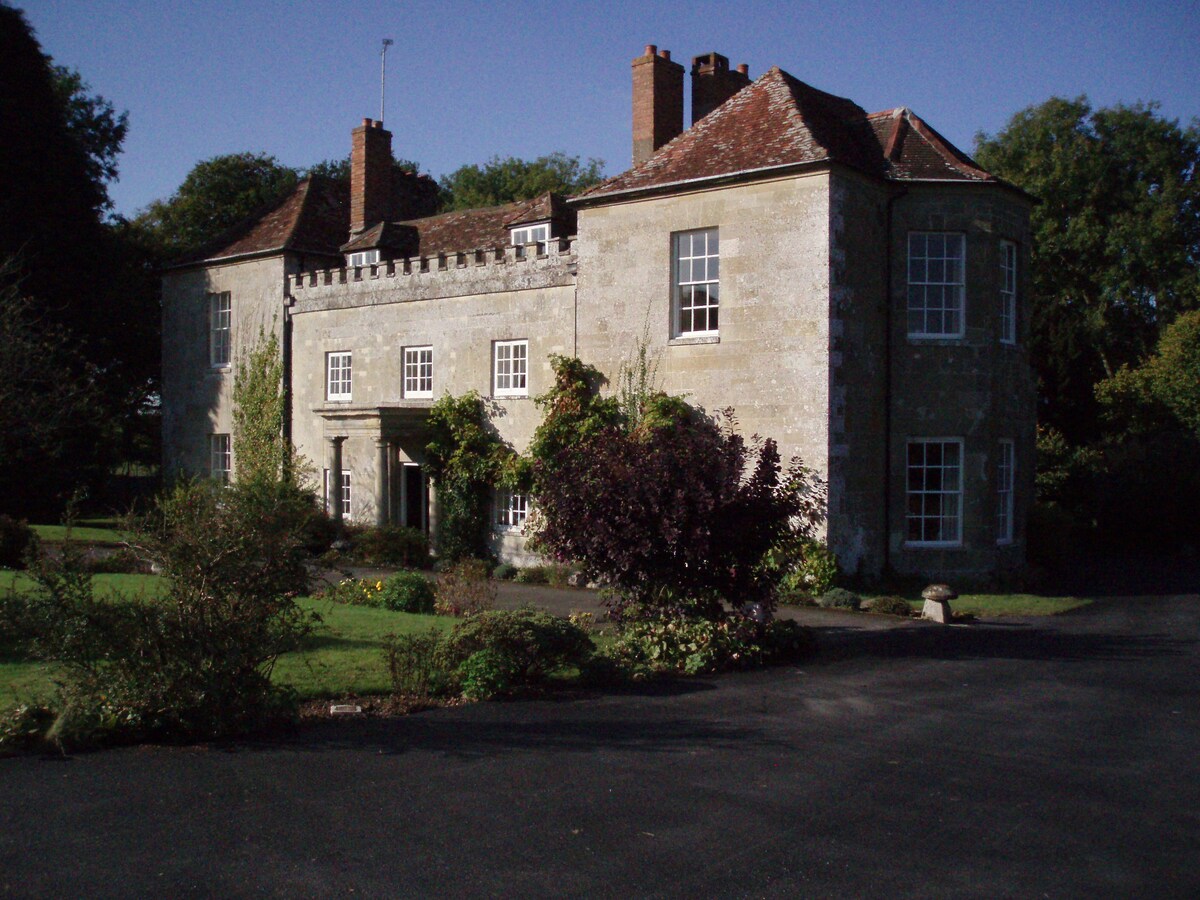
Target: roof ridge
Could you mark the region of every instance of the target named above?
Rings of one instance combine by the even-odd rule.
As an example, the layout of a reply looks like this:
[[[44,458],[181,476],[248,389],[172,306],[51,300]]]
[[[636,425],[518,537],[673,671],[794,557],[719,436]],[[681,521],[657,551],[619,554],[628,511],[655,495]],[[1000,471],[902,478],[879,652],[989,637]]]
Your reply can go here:
[[[900,107],[907,124],[939,154],[948,165],[971,178],[979,180],[996,181],[996,176],[982,168],[972,159],[952,144],[908,107]]]

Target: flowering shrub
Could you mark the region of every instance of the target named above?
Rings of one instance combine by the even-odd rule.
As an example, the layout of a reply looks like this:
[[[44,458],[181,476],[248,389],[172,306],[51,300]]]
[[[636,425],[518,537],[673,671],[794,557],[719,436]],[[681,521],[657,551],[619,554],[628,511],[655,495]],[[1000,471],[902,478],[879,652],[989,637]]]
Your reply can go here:
[[[703,674],[734,668],[744,668],[759,665],[763,662],[763,649],[758,640],[758,627],[749,618],[729,617],[721,619],[671,617],[629,620],[625,623],[611,652],[620,663],[631,670],[658,673]]]
[[[623,624],[616,644],[608,651],[618,663],[633,673],[698,675],[733,669],[752,668],[769,662],[798,659],[812,649],[813,642],[809,632],[794,622],[779,620],[760,625],[748,617],[730,615],[718,620],[695,617],[673,617],[630,620]]]
[[[345,579],[318,593],[321,598],[347,604],[387,609],[400,612],[428,614],[434,612],[434,591],[426,578],[419,571],[404,570],[382,579]]]

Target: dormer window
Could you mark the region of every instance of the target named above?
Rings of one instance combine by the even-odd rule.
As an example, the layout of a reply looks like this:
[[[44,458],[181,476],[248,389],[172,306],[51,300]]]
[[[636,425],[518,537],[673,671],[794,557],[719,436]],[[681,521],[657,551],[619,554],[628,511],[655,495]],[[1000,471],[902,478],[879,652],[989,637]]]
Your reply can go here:
[[[531,243],[537,243],[545,246],[550,241],[550,223],[545,223],[530,225],[525,225],[511,229],[511,244],[518,248],[516,254],[520,258],[524,253],[524,246]]]
[[[347,265],[352,268],[355,268],[378,264],[380,260],[380,252],[377,248],[348,254]]]

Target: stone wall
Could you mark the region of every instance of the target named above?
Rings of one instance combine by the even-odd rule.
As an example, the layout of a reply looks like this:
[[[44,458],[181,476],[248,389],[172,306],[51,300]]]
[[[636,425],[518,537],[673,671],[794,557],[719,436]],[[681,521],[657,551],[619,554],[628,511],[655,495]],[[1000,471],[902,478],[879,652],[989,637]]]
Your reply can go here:
[[[889,559],[896,572],[935,573],[944,578],[998,574],[1022,565],[1025,557],[1025,522],[1032,499],[1035,458],[1035,387],[1028,353],[1029,267],[1030,238],[1027,202],[1012,192],[993,186],[925,186],[912,186],[894,203],[892,277],[892,383]],[[918,437],[950,437],[963,439],[963,538],[961,546],[945,548],[912,547],[905,542],[905,459],[907,440]],[[907,335],[907,236],[910,231],[962,232],[966,237],[965,336],[960,339],[916,339]],[[1011,545],[996,544],[997,482],[996,463],[1000,439],[1014,440],[1016,454],[1015,539]],[[1015,242],[1018,249],[1018,339],[1014,346],[1000,342],[1001,239]]]
[[[578,246],[579,356],[614,379],[648,326],[651,352],[658,358],[661,387],[711,411],[733,406],[743,434],[775,438],[785,461],[795,453],[824,475],[828,472],[829,320],[829,177],[817,174],[584,209],[580,210]],[[720,325],[717,337],[671,339],[672,233],[710,227],[720,229]]]
[[[232,401],[233,373],[237,360],[256,342],[260,327],[281,336],[284,312],[283,295],[285,261],[282,255],[268,258],[170,271],[165,275],[163,289],[163,449],[164,473],[168,478],[181,471],[205,475],[209,466],[209,434],[232,433]],[[231,365],[221,367],[209,366],[209,293],[231,292]]]
[[[320,273],[303,287],[290,278],[293,303],[293,437],[298,449],[319,470],[328,466],[328,437],[343,434],[343,470],[351,473],[352,519],[371,523],[376,511],[373,488],[379,458],[380,410],[405,422],[389,430],[398,438],[399,460],[421,463],[427,438],[421,425],[421,410],[433,404],[431,400],[410,400],[403,395],[403,353],[405,347],[433,347],[433,397],[475,391],[485,398],[498,435],[520,452],[525,449],[541,417],[533,399],[551,386],[550,355],[573,355],[575,325],[574,256],[555,247],[543,257],[518,258],[437,269],[436,262],[426,273],[403,274],[403,265],[389,277],[385,267],[356,281],[353,273]],[[493,397],[493,345],[495,341],[527,339],[529,350],[528,391],[524,398]],[[348,402],[328,402],[325,391],[326,354],[349,351],[352,355],[352,399]],[[506,535],[503,544],[520,554],[520,540]]]

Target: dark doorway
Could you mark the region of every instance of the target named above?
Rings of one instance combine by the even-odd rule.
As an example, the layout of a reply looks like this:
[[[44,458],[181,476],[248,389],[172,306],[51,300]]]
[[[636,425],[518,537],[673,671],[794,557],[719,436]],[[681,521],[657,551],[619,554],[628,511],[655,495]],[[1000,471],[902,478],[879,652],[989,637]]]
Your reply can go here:
[[[426,479],[419,465],[406,463],[402,467],[402,501],[403,525],[428,531]]]

